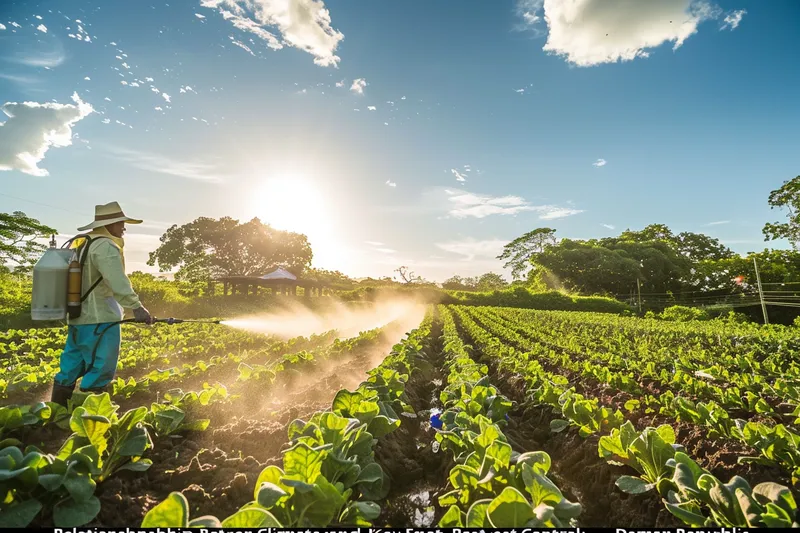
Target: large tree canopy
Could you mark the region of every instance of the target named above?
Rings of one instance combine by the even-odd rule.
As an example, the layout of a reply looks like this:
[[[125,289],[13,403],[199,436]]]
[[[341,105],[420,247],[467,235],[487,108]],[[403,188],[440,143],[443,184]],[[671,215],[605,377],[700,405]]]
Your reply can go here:
[[[160,237],[161,244],[158,249],[150,253],[148,265],[153,266],[157,263],[160,270],[165,271],[178,267],[176,279],[194,281],[205,280],[221,276],[241,276],[262,275],[280,266],[298,276],[311,263],[312,251],[305,235],[275,229],[255,218],[246,223],[227,217],[216,219],[202,217],[181,226],[173,225]]]
[[[505,245],[502,254],[496,258],[505,261],[504,268],[512,268],[512,279],[520,279],[525,276],[526,271],[532,266],[532,261],[536,255],[541,254],[548,247],[556,244],[555,230],[550,228],[538,228],[517,238]]]
[[[45,225],[21,212],[17,211],[13,213],[0,213],[0,266],[7,266],[14,267],[18,270],[29,270],[44,251],[46,247],[35,240],[48,237],[57,233],[55,229]]]
[[[788,212],[788,221],[783,223],[768,223],[764,226],[763,231],[766,240],[773,240],[783,238],[788,239],[796,250],[800,241],[800,175],[793,179],[786,181],[780,188],[772,191],[769,196],[768,201],[771,208],[786,208]]]

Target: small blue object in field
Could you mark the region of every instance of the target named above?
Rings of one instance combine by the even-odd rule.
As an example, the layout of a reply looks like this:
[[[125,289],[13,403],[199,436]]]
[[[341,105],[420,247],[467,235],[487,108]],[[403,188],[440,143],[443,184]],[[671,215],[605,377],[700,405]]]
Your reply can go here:
[[[438,429],[442,429],[443,424],[440,418],[441,413],[438,409],[434,409],[431,413],[430,420],[431,427]]]
[[[505,420],[508,421],[509,421],[509,415],[507,414],[505,414]]]

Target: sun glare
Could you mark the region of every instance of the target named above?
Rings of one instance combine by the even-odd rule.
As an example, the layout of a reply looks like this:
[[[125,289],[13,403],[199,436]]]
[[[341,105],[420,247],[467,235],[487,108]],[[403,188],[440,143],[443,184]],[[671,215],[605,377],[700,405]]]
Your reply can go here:
[[[306,234],[309,238],[324,231],[326,226],[329,222],[328,212],[321,191],[309,180],[296,176],[282,176],[266,180],[262,189],[255,199],[257,205],[256,214],[264,222],[278,229]]]

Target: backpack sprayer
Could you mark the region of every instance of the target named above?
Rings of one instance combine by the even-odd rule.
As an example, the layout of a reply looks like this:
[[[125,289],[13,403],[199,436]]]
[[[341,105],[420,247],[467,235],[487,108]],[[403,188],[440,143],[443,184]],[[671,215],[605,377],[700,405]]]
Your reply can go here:
[[[94,240],[107,237],[93,237],[82,233],[68,240],[59,249],[56,245],[55,236],[51,237],[50,246],[34,266],[31,316],[34,321],[44,321],[63,320],[68,317],[74,319],[80,317],[82,304],[95,287],[103,280],[102,276],[82,295],[82,279],[83,269],[88,253],[88,248]],[[196,320],[171,318],[153,319],[151,323],[162,323],[170,325],[188,323],[220,324],[221,320]],[[125,323],[141,322],[134,318],[129,318],[112,323],[108,326]],[[76,239],[86,239],[77,249],[69,247]]]

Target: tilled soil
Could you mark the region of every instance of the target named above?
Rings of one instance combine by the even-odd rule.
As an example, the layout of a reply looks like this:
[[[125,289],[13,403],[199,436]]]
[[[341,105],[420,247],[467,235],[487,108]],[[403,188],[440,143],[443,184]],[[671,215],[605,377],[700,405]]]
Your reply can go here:
[[[435,329],[431,334],[432,344],[426,347],[427,362],[413,371],[405,388],[406,399],[416,413],[414,417],[401,415],[401,425],[399,429],[380,439],[376,447],[376,460],[382,467],[390,483],[390,493],[381,503],[382,513],[373,524],[397,527],[429,527],[436,524],[445,511],[438,506],[437,497],[445,492],[449,471],[454,464],[448,452],[442,451],[435,452],[432,445],[435,440],[435,431],[430,427],[429,416],[432,408],[441,406],[439,395],[446,380],[441,370],[443,361],[439,330]]]

